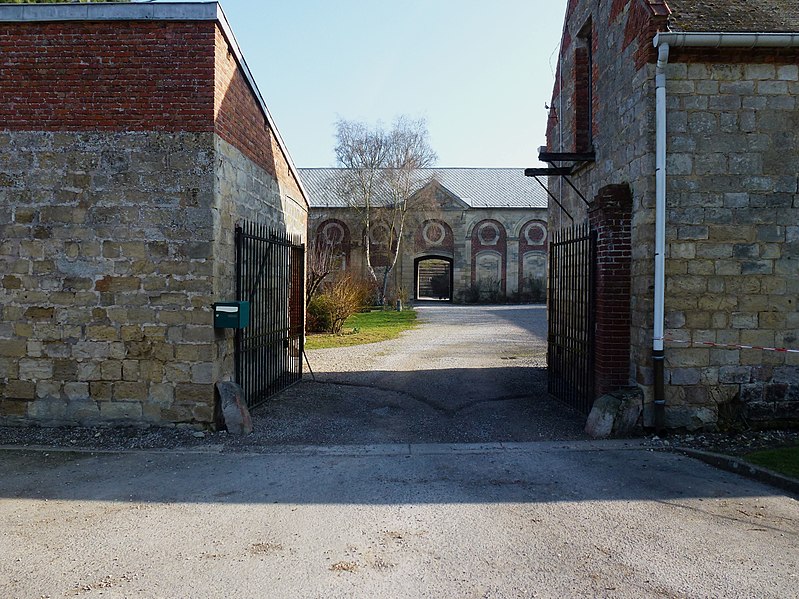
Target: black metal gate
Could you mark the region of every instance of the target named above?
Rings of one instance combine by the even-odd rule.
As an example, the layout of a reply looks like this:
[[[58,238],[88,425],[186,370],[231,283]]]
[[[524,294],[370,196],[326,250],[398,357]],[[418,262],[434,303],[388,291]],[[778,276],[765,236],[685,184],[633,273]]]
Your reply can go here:
[[[595,329],[594,306],[594,281],[596,246],[596,233],[590,230],[587,223],[556,231],[553,235],[549,250],[548,347],[548,393],[584,414],[589,413],[594,400],[594,337]]]
[[[254,223],[246,223],[236,227],[237,300],[250,301],[250,321],[246,329],[236,329],[235,346],[235,361],[237,382],[243,389],[248,407],[252,408],[264,402],[271,396],[301,379],[304,336],[304,309],[305,249],[299,239]]]

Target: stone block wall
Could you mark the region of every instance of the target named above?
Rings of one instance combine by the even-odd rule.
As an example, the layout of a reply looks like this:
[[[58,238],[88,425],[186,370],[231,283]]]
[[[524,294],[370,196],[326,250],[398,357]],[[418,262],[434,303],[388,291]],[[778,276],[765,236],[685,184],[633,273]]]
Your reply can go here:
[[[796,232],[799,160],[797,74],[799,55],[792,49],[672,48],[667,75],[668,120],[666,302],[666,395],[668,428],[714,428],[732,413],[742,413],[753,423],[799,422],[799,362],[792,353],[734,348],[737,344],[797,349],[797,236]],[[600,3],[576,0],[569,3],[548,131],[549,151],[572,151],[576,149],[575,103],[579,94],[575,85],[576,39],[589,23],[592,31],[592,109],[595,162],[581,165],[570,179],[586,198],[592,198],[603,185],[629,183],[632,193],[631,244],[630,379],[644,390],[645,425],[652,425],[653,370],[651,360],[654,267],[655,147],[654,33],[665,25],[666,7],[661,3],[631,2]],[[587,219],[589,208],[564,184],[552,177],[549,188],[579,223]],[[571,222],[553,202],[550,208],[550,228],[569,226]]]
[[[752,422],[799,421],[799,354],[736,348],[740,345],[799,349],[799,192],[799,55],[730,50],[718,57],[682,50],[674,53],[668,69],[668,180],[666,322],[668,337],[680,343],[666,343],[667,393],[674,427],[715,423],[727,402],[741,400],[746,417]]]
[[[13,22],[0,24],[0,104],[3,115],[0,154],[0,422],[48,424],[141,423],[207,426],[213,422],[215,382],[232,376],[230,333],[213,330],[212,303],[233,299],[235,263],[233,229],[240,219],[271,223],[303,236],[307,211],[302,189],[279,139],[239,63],[236,45],[219,22],[207,21],[121,21]],[[121,10],[140,11],[138,5],[125,5]]]
[[[234,301],[236,292],[235,267],[235,225],[243,220],[260,223],[295,236],[304,243],[306,239],[308,210],[300,186],[291,169],[289,158],[278,142],[277,133],[270,126],[235,58],[229,50],[229,42],[221,29],[217,28],[215,42],[215,143],[216,167],[214,217],[216,222],[215,249],[215,294],[219,301]],[[218,378],[229,378],[234,369],[234,330],[216,330]]]
[[[572,152],[577,150],[575,104],[578,94],[575,84],[575,72],[579,34],[590,24],[592,57],[591,74],[591,129],[595,161],[578,165],[570,179],[589,203],[608,185],[628,185],[631,192],[630,249],[630,344],[629,371],[626,384],[639,384],[644,388],[646,405],[651,404],[652,369],[651,365],[655,200],[655,110],[654,61],[657,56],[651,41],[663,18],[640,2],[596,2],[585,0],[573,0],[568,7],[547,132],[548,151]],[[553,230],[589,221],[590,208],[562,179],[550,177],[549,189],[572,216],[573,221],[552,201],[549,210],[549,228]]]
[[[211,242],[213,227],[210,209],[213,199],[213,135],[209,133],[175,133],[0,132],[0,225],[3,234],[0,248],[0,314],[0,416],[6,421],[32,421],[55,424],[98,421],[173,422],[209,421],[212,415],[207,396],[216,358],[209,308],[214,296]]]
[[[292,187],[284,184],[284,180],[275,179],[263,168],[248,158],[238,149],[217,136],[215,140],[217,163],[215,187],[215,205],[214,212],[216,223],[214,292],[219,301],[230,301],[235,299],[236,291],[235,266],[236,262],[235,243],[235,225],[243,220],[261,223],[278,230],[285,231],[305,243],[307,234],[307,209],[302,200],[302,195],[293,196]],[[218,329],[216,333],[219,372],[217,378],[228,378],[234,371],[234,331],[230,329]]]

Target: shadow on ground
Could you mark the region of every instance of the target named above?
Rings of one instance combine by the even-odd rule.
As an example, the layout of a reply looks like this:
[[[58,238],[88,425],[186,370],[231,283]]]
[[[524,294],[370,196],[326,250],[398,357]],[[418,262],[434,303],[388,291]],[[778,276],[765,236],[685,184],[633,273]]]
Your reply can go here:
[[[73,501],[82,500],[113,502],[232,504],[356,504],[363,505],[539,503],[598,501],[667,501],[701,498],[721,499],[735,497],[784,495],[780,491],[674,454],[616,445],[564,441],[556,443],[522,444],[499,447],[420,445],[289,449],[260,453],[155,452],[97,453],[62,451],[0,450],[0,497]]]
[[[401,443],[461,443],[520,442],[587,438],[583,431],[585,417],[546,396],[546,368],[508,368],[427,370],[407,372],[371,372],[366,376],[354,376],[350,373],[321,373],[315,382],[309,377],[253,411],[255,434],[240,440],[241,444],[334,445]],[[457,381],[457,392],[453,392],[453,381]]]

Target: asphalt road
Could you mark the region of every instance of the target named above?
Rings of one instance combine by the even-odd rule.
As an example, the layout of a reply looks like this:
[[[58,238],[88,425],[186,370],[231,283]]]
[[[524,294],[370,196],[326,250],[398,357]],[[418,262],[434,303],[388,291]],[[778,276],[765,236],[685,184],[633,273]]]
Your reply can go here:
[[[543,309],[514,307],[473,308],[434,306],[422,308],[423,326],[397,340],[373,346],[311,353],[318,380],[297,385],[254,413],[258,431],[240,443],[203,443],[192,449],[118,452],[0,449],[0,598],[82,597],[205,598],[463,598],[486,599],[541,597],[796,597],[799,579],[799,502],[782,492],[675,454],[654,450],[648,441],[585,441],[581,418],[545,398]]]
[[[204,597],[346,598],[699,597],[795,597],[799,579],[799,504],[777,491],[680,456],[613,442],[573,442],[488,445],[399,445],[286,449],[265,453],[115,453],[99,454],[0,450],[0,596],[7,598],[75,597],[199,598]]]

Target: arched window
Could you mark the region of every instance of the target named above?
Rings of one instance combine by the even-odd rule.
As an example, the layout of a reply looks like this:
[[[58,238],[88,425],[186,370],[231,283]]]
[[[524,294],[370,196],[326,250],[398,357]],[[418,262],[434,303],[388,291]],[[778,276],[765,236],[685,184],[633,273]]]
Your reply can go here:
[[[471,240],[472,250],[471,279],[472,283],[482,290],[490,290],[491,293],[495,292],[507,293],[507,280],[506,273],[507,235],[504,226],[498,221],[491,219],[486,219],[479,222],[473,227]]]
[[[431,219],[423,222],[418,228],[415,235],[415,248],[416,252],[431,252],[451,254],[454,248],[454,236],[451,228],[448,223],[438,219]]]
[[[537,220],[530,220],[521,227],[519,238],[519,292],[534,301],[544,301],[546,293],[546,283],[547,261],[546,255],[548,233],[545,222]]]
[[[335,270],[345,270],[349,264],[349,256],[351,244],[351,239],[349,229],[344,222],[336,219],[329,219],[324,221],[317,227],[317,231],[315,239],[317,253],[332,252]]]

